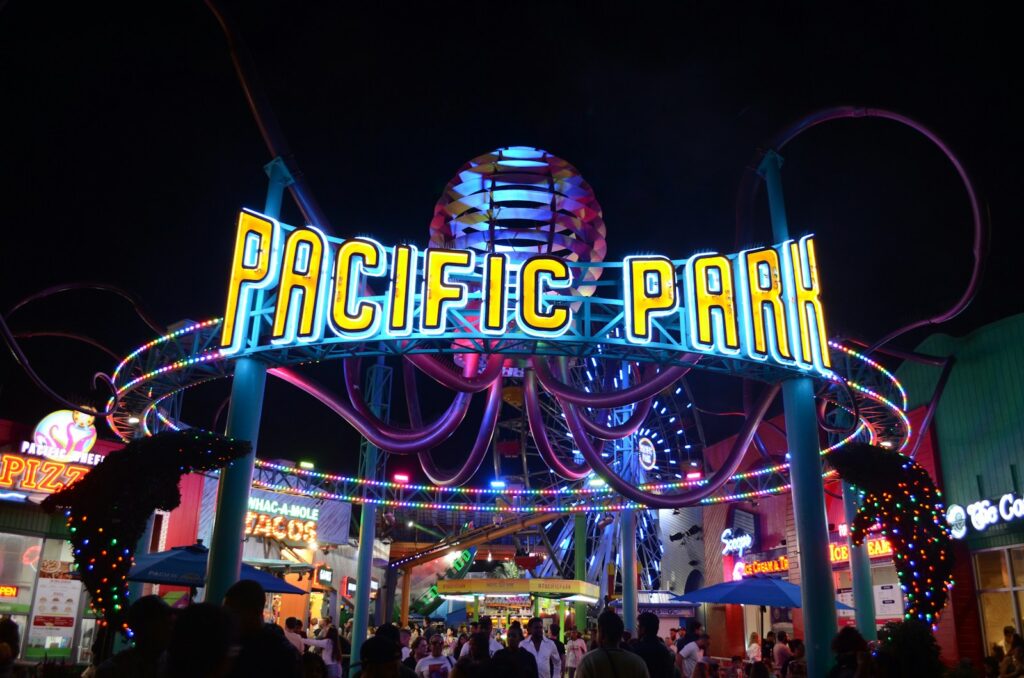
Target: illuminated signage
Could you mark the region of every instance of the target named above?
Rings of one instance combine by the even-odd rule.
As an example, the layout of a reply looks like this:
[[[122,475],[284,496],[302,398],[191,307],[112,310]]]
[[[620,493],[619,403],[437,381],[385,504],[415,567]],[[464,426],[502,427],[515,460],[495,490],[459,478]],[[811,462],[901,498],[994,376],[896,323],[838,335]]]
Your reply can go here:
[[[622,309],[615,318],[595,320],[585,311],[594,300],[573,291],[574,282],[585,277],[588,264],[541,253],[516,264],[506,253],[434,248],[423,250],[405,244],[388,247],[370,238],[337,239],[311,227],[297,229],[246,209],[239,216],[220,346],[225,355],[304,344],[383,341],[404,338],[478,339],[604,341],[611,335],[631,345],[671,345],[679,351],[715,354],[828,373],[830,362],[813,238],[809,237],[732,254],[702,253],[680,261],[657,255],[627,256],[621,264],[601,264],[606,272],[620,270],[619,297],[598,298]],[[602,337],[591,337],[592,327],[601,327]]]
[[[15,585],[0,585],[0,598],[17,598],[19,591],[19,587]]]
[[[734,553],[741,557],[744,551],[752,547],[753,539],[752,535],[737,529],[728,528],[721,533],[720,541],[723,545],[723,549],[722,554],[725,555]]]
[[[317,571],[317,582],[323,585],[329,586],[333,584],[333,570],[329,567],[324,565],[319,567]]]
[[[87,461],[88,454],[94,445],[97,437],[93,416],[85,413],[71,410],[58,410],[44,417],[36,426],[31,443],[23,443],[21,452],[46,457],[56,461],[82,462],[94,465],[103,459],[101,455],[94,461]]]
[[[251,511],[246,514],[244,535],[275,539],[279,541],[302,542],[315,542],[317,537],[317,522],[312,520],[290,519],[283,515],[273,515]]]
[[[742,563],[742,576],[750,576],[762,574],[776,574],[788,572],[789,566],[789,559],[784,555],[770,560],[755,560],[750,562]],[[893,553],[892,546],[886,538],[870,538],[866,542],[869,558],[891,557]],[[848,545],[844,543],[829,543],[829,556],[831,564],[841,564],[849,561],[850,554]],[[739,573],[740,562],[738,563],[734,575]]]
[[[248,507],[250,511],[282,516],[290,518],[314,521],[319,520],[319,508],[298,503],[266,498],[250,494],[248,501]]]
[[[637,445],[640,466],[646,470],[654,470],[656,463],[656,452],[654,444],[649,438],[640,438]]]
[[[946,520],[952,536],[957,539],[961,539],[966,536],[968,523],[977,531],[982,532],[990,526],[1000,523],[1010,523],[1024,518],[1024,498],[1017,497],[1014,493],[1005,493],[994,503],[988,500],[980,500],[967,505],[966,509],[956,504],[951,504],[946,510]]]
[[[91,467],[48,460],[14,454],[3,454],[0,458],[0,488],[11,488],[32,493],[53,493],[78,480],[91,470]]]
[[[946,513],[946,521],[953,539],[961,539],[965,537],[967,533],[967,515],[965,509],[961,506],[954,504],[948,507]]]

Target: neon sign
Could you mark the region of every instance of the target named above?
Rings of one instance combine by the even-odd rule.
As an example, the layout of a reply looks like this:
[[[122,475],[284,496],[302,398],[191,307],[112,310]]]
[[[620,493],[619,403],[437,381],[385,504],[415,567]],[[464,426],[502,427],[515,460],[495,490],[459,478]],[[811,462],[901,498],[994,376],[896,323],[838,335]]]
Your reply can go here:
[[[629,256],[620,264],[601,263],[606,273],[618,268],[621,278],[602,287],[617,290],[619,296],[594,299],[573,289],[575,282],[586,278],[590,264],[544,254],[532,256],[517,264],[507,253],[433,248],[422,251],[408,244],[389,247],[369,238],[336,239],[312,227],[297,229],[246,209],[239,216],[220,346],[223,356],[297,345],[375,341],[414,338],[600,341],[612,336],[631,346],[673,346],[675,350],[765,362],[789,368],[827,373],[831,365],[813,239],[809,237],[729,255],[705,252],[680,261],[657,255]],[[618,310],[614,317],[597,319],[590,306],[598,301]],[[376,280],[384,292],[367,291]],[[597,326],[602,336],[591,336]]]
[[[739,574],[739,566],[742,565],[742,576],[750,576],[762,574],[776,574],[788,572],[789,568],[789,561],[787,556],[783,555],[777,558],[768,560],[757,560],[737,564],[734,574]],[[869,557],[876,558],[891,557],[893,553],[892,547],[888,540],[883,537],[867,539],[866,543]],[[844,543],[829,543],[829,559],[833,565],[848,562],[850,557],[849,546]]]
[[[271,515],[250,511],[246,515],[244,534],[258,537],[271,538],[281,541],[302,542],[315,542],[317,537],[317,523],[312,520],[290,519],[282,515]]]
[[[968,517],[970,525],[978,532],[986,530],[990,526],[1001,522],[1010,523],[1024,518],[1024,498],[1018,497],[1013,493],[1006,493],[994,504],[988,500],[980,500],[967,505],[966,509],[956,504],[951,504],[946,510],[946,520],[953,538],[960,539],[966,536]]]
[[[3,454],[0,458],[0,488],[11,488],[36,493],[54,493],[73,483],[89,472],[92,467],[12,454]]]
[[[0,585],[0,598],[17,598],[19,591],[19,587],[15,585]]]
[[[720,540],[724,547],[722,553],[724,555],[735,553],[742,557],[743,552],[747,549],[751,548],[753,541],[753,536],[740,530],[735,530],[728,528],[721,533]]]
[[[639,462],[642,468],[646,470],[653,470],[656,465],[656,450],[654,444],[649,438],[644,437],[639,439],[637,445]]]

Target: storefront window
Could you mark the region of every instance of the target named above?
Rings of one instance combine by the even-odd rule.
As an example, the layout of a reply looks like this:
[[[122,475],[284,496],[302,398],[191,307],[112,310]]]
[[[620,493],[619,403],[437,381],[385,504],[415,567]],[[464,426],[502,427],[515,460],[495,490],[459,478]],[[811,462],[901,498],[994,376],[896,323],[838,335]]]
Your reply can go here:
[[[1013,575],[1014,586],[1024,586],[1024,548],[1019,547],[1010,549],[1010,553]]]
[[[975,558],[975,563],[978,581],[979,589],[993,589],[1008,588],[1009,580],[1005,551],[1001,550],[976,553]]]
[[[992,644],[1003,641],[1003,627],[1009,626],[1021,630],[1020,620],[1021,612],[1024,607],[1024,548],[1013,548],[979,552],[974,555],[975,571],[979,592],[979,605],[981,613],[985,644],[987,652],[991,652]]]
[[[35,587],[36,574],[42,549],[43,540],[39,538],[13,534],[0,534],[0,614],[7,615],[19,626],[23,639],[28,625]]]

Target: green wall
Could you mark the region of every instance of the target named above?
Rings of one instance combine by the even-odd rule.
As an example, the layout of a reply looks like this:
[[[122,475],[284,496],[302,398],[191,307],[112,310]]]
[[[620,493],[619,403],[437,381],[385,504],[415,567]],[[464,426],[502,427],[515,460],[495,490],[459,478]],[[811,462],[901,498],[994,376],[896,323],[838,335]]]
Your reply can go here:
[[[955,363],[936,414],[933,428],[940,457],[946,503],[966,504],[981,499],[998,499],[1003,493],[1016,492],[1019,496],[1024,488],[1024,313],[998,321],[959,338],[941,334],[932,335],[917,347],[916,352],[941,357],[953,355]],[[905,362],[896,372],[907,391],[911,409],[927,404],[932,395],[940,372],[938,368]],[[1024,520],[1015,524],[990,526],[982,536],[976,536],[972,530],[968,539],[973,550],[1024,542]]]

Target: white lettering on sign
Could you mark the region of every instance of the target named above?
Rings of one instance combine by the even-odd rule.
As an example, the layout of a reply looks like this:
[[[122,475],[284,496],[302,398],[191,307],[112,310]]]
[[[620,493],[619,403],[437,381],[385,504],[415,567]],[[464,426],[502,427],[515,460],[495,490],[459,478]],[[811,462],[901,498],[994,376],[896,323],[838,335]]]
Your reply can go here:
[[[319,519],[319,508],[311,507],[257,497],[249,496],[248,507],[250,511],[265,513],[275,515],[279,515],[291,518],[316,521]]]
[[[752,547],[752,535],[728,528],[721,534],[721,541],[724,546],[722,553],[724,555],[735,553],[742,557],[743,551]]]
[[[978,531],[983,531],[988,527],[999,522],[1010,522],[1024,518],[1024,498],[1017,497],[1012,493],[1007,493],[1002,496],[994,506],[989,500],[982,500],[970,504],[965,508],[972,526]]]

